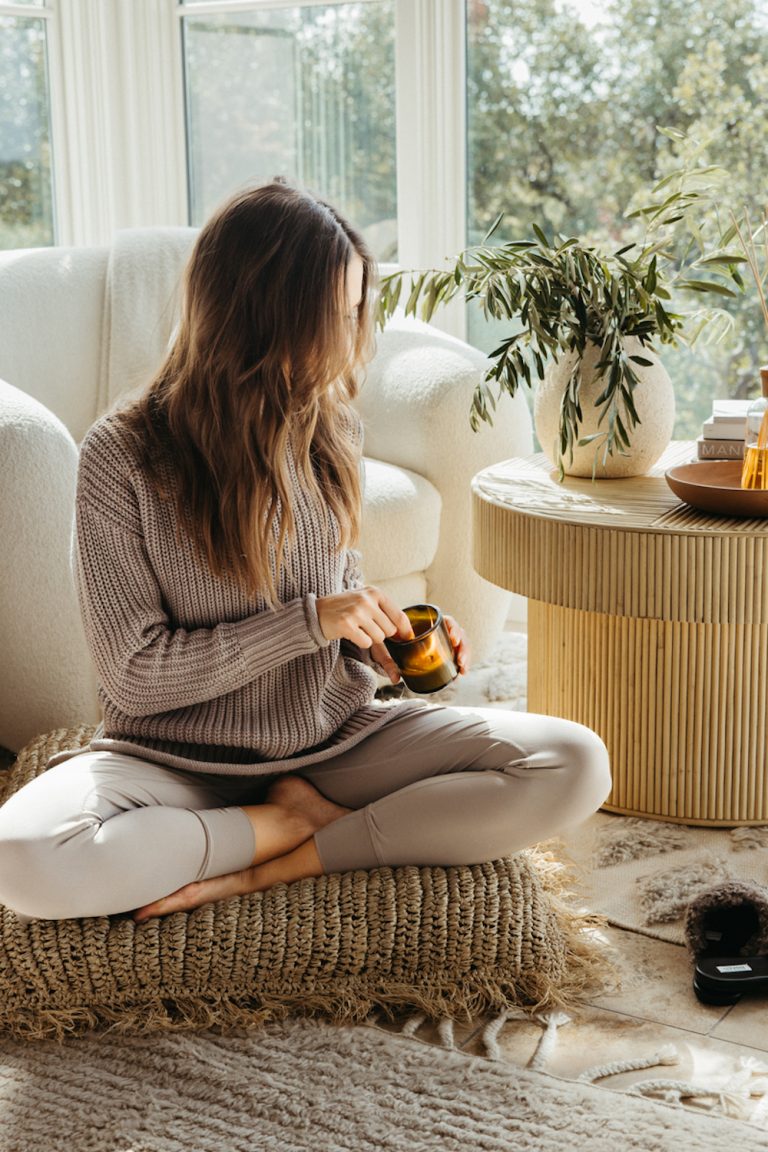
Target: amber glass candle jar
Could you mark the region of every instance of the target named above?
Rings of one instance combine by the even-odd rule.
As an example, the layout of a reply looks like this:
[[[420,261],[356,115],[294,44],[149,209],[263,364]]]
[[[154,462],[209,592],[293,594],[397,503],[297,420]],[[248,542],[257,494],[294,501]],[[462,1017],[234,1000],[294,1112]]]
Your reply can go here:
[[[454,659],[453,648],[441,610],[436,605],[422,604],[403,609],[410,621],[414,632],[414,638],[409,640],[386,639],[386,646],[396,664],[407,687],[416,693],[432,693],[445,687],[459,675]]]

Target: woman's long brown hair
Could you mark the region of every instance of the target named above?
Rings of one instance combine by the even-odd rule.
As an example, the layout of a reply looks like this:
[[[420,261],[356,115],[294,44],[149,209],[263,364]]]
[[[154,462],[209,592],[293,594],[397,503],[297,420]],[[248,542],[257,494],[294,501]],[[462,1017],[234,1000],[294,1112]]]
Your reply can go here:
[[[276,603],[276,578],[294,527],[287,449],[290,443],[301,482],[316,492],[339,523],[342,546],[357,540],[360,517],[359,446],[351,433],[350,404],[356,394],[359,369],[371,351],[372,327],[369,293],[375,266],[363,240],[332,207],[278,181],[234,196],[202,227],[186,271],[182,318],[168,358],[142,395],[120,411],[133,437],[141,465],[160,496],[175,499],[179,526],[185,528],[216,575],[230,574],[247,591]],[[352,318],[347,300],[346,270],[355,253],[363,260],[363,293]],[[174,483],[168,485],[168,461]]]

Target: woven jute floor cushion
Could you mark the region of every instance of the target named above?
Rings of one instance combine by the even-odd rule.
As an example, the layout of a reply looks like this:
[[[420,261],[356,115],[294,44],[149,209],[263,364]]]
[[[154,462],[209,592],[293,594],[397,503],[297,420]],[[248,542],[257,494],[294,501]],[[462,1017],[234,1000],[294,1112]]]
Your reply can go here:
[[[109,1027],[138,1035],[170,1028],[228,1028],[296,1014],[321,1015],[339,1023],[361,1021],[377,1008],[393,1020],[405,1009],[422,1011],[429,1017],[467,1021],[486,1011],[520,1008],[572,1007],[601,981],[605,964],[591,932],[592,918],[572,912],[558,890],[562,885],[558,869],[546,855],[529,852],[472,866],[376,868],[307,879],[136,925],[129,915],[21,923],[9,909],[0,908],[0,1031],[17,1037],[50,1038]],[[92,729],[59,729],[32,741],[0,779],[0,802],[41,772],[52,753],[87,742]]]

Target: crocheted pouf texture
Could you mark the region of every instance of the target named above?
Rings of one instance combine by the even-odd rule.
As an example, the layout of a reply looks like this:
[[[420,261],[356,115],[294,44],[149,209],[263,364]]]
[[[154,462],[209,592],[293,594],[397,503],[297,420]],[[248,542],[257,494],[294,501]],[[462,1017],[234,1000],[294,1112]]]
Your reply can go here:
[[[310,878],[137,925],[129,915],[21,923],[10,910],[0,907],[0,1032],[20,1038],[58,1037],[107,1028],[137,1035],[173,1028],[230,1028],[293,1015],[320,1015],[339,1023],[361,1021],[377,1008],[394,1020],[403,1008],[466,1022],[485,1011],[574,1007],[603,980],[605,965],[591,930],[595,918],[572,911],[562,897],[562,869],[548,855],[531,851],[472,866],[376,868]],[[0,780],[0,802],[44,770],[48,758],[60,749],[87,744],[92,728],[59,729],[30,742]]]

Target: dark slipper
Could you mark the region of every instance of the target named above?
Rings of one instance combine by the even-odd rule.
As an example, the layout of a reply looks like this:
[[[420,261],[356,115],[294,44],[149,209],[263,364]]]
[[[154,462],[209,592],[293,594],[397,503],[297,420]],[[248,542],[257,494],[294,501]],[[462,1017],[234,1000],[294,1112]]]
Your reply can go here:
[[[739,881],[728,881],[705,891],[688,905],[684,928],[687,947],[695,958],[693,986],[696,995],[702,1003],[723,1005],[736,1003],[744,994],[768,988],[768,888]]]

